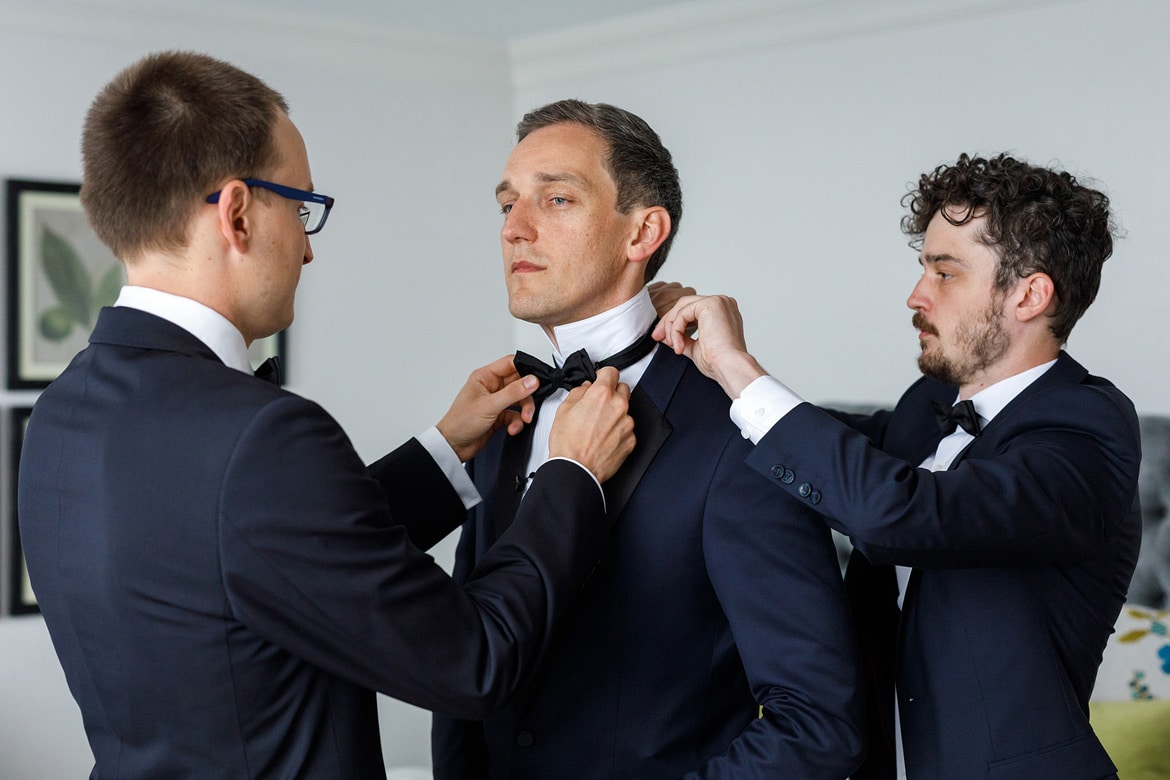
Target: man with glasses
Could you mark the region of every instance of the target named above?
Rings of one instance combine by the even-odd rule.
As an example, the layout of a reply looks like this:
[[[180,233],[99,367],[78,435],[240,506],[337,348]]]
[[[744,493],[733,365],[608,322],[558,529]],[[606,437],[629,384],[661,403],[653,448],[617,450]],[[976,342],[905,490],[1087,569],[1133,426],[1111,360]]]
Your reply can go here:
[[[466,584],[456,585],[421,549],[444,537],[465,513],[461,467],[500,426],[516,432],[532,417],[534,380],[521,380],[508,357],[475,371],[440,424],[366,470],[341,429],[319,406],[251,375],[246,346],[290,325],[300,270],[314,257],[307,235],[322,228],[334,200],[313,192],[306,150],[282,97],[250,74],[200,54],[170,53],[146,57],[117,76],[95,99],[84,126],[82,203],[97,234],[125,264],[129,280],[114,307],[103,309],[87,347],[40,398],[29,421],[20,467],[19,516],[30,576],[95,756],[94,778],[222,777],[383,778],[374,690],[460,717],[481,717],[513,692],[547,646],[556,618],[573,601],[610,531],[598,482],[610,477],[633,447],[627,390],[611,369],[571,397],[555,422],[548,460],[538,470],[513,526]]]

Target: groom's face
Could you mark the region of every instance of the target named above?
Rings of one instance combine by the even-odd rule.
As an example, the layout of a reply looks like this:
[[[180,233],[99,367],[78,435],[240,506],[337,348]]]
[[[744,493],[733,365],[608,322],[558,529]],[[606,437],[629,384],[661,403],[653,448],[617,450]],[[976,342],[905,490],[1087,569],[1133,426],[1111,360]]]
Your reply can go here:
[[[635,216],[617,211],[617,187],[606,165],[609,150],[602,138],[586,126],[565,121],[535,130],[516,145],[508,160],[496,194],[504,219],[500,235],[510,312],[515,317],[549,327],[582,320],[619,305],[634,293],[627,289],[631,271],[626,248],[639,232]],[[636,291],[640,269],[633,268]]]

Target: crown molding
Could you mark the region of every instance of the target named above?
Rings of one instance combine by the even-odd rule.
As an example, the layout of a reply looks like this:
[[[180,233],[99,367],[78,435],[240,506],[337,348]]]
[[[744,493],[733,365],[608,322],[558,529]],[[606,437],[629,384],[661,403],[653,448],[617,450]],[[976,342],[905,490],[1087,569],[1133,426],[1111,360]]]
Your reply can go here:
[[[697,0],[611,20],[512,40],[508,46],[514,88],[523,89],[562,83],[569,79],[609,74],[767,48],[775,48],[839,36],[984,15],[1022,11],[1037,7],[1083,2],[1079,0]]]
[[[29,34],[60,39],[122,45],[134,52],[174,49],[195,50],[230,59],[276,59],[303,62],[308,73],[318,64],[356,73],[370,72],[399,81],[481,86],[510,90],[510,66],[506,44],[487,40],[401,30],[383,26],[351,22],[335,15],[289,12],[278,14],[249,8],[246,4],[211,0],[160,9],[149,0],[39,0],[35,3],[17,3],[3,13],[6,34]]]

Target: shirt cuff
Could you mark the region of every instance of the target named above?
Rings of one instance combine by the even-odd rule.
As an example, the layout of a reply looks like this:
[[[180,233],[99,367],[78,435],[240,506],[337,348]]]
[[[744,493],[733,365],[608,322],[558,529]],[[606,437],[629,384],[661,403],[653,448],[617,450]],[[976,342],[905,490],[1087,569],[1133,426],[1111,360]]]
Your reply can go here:
[[[470,509],[482,502],[482,498],[453,449],[434,425],[416,437],[419,442],[428,452],[442,471],[461,500],[465,508]]]
[[[756,379],[743,390],[739,398],[733,400],[730,409],[730,416],[733,422],[740,430],[742,435],[756,444],[770,431],[773,426],[793,409],[804,401],[778,380],[771,376],[765,375]]]
[[[603,508],[605,508],[605,494],[600,482],[597,479],[593,472],[574,459],[562,456],[554,456],[545,461],[546,463],[552,460],[563,460],[575,464],[587,473],[593,480],[597,486],[602,498]]]

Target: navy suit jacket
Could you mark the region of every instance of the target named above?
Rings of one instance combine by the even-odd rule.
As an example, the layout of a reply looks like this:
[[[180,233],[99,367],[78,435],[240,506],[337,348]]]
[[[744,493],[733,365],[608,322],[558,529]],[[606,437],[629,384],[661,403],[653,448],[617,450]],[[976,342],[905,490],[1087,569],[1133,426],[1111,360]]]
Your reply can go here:
[[[1088,701],[1105,644],[1122,605],[1137,556],[1141,529],[1136,487],[1141,452],[1137,418],[1131,402],[1109,382],[1091,375],[1063,351],[1056,364],[1005,407],[946,471],[932,473],[916,466],[932,454],[941,436],[933,420],[931,401],[953,402],[957,388],[924,378],[910,388],[893,411],[870,417],[839,416],[847,425],[810,405],[801,405],[772,429],[748,460],[763,475],[792,471],[794,480],[771,479],[784,493],[817,495],[815,509],[857,546],[846,579],[859,567],[870,581],[850,591],[859,597],[897,594],[890,564],[914,566],[901,613],[886,606],[853,604],[864,628],[876,715],[869,761],[855,778],[882,777],[876,765],[892,766],[894,673],[907,767],[910,778],[994,778],[998,780],[1087,780],[1114,776],[1115,768],[1088,725]]]
[[[858,765],[863,748],[863,705],[859,695],[859,663],[838,565],[827,528],[809,508],[787,499],[778,513],[771,487],[743,465],[750,445],[728,419],[728,398],[686,359],[660,348],[630,398],[638,445],[628,461],[605,486],[609,512],[617,517],[613,538],[534,680],[482,724],[436,718],[432,744],[436,778],[613,778],[844,778]],[[515,493],[516,472],[500,465],[504,439],[500,436],[473,461],[473,476],[485,499],[464,528],[457,555],[457,576],[492,553],[505,520],[494,509]]]
[[[208,348],[181,328],[142,311],[103,309],[88,346],[41,396],[29,421],[20,464],[19,520],[29,573],[72,694],[78,702],[95,760],[93,778],[384,778],[374,690],[453,715],[478,718],[503,701],[530,671],[552,635],[553,619],[574,597],[609,536],[600,492],[587,472],[562,460],[541,468],[511,530],[461,587],[418,550],[456,527],[465,513],[452,488],[420,445],[412,441],[367,470],[338,425],[316,404],[224,365]]]

